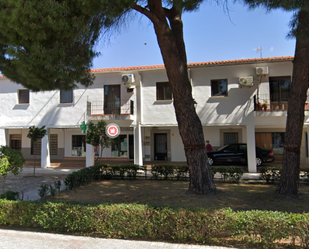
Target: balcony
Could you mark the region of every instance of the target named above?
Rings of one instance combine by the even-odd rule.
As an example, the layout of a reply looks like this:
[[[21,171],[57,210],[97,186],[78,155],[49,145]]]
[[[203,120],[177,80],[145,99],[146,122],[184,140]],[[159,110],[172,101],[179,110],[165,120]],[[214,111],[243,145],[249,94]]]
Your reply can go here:
[[[133,120],[135,119],[134,114],[134,101],[130,100],[125,100],[127,101],[112,102],[108,102],[104,103],[103,101],[91,102],[87,101],[87,111],[88,119],[91,120]]]
[[[275,99],[277,98],[272,97],[273,100],[271,101],[271,96],[269,95],[260,95],[260,97],[254,96],[253,101],[254,99],[254,111],[263,112],[272,111],[270,112],[277,111],[287,111],[288,107],[288,101],[283,101],[278,99],[280,98]],[[304,107],[304,110],[307,111],[309,110],[307,101]],[[282,99],[286,99],[288,98],[284,98]]]

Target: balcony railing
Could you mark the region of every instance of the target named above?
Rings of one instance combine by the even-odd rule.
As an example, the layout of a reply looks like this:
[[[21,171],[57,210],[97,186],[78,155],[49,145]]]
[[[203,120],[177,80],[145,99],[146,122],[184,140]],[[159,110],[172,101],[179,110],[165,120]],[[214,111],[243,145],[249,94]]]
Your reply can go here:
[[[281,100],[272,96],[268,95],[260,95],[260,97],[254,96],[254,110],[257,111],[287,111],[288,107],[288,103],[287,98],[281,98]],[[304,107],[304,110],[307,111],[309,110],[307,101]]]
[[[134,101],[130,100],[127,101],[111,102],[104,103],[103,101],[99,102],[100,101],[95,102],[91,102],[87,101],[87,115],[92,116],[114,115],[134,115]]]

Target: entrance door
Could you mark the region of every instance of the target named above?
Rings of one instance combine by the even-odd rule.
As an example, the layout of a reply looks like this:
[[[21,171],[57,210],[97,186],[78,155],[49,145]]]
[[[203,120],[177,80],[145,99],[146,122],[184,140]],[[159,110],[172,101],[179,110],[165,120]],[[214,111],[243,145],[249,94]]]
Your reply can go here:
[[[104,88],[104,114],[120,114],[120,104],[121,106],[120,99],[120,85],[105,85]]]
[[[155,133],[154,136],[154,160],[160,160],[167,161],[167,134],[165,133]]]

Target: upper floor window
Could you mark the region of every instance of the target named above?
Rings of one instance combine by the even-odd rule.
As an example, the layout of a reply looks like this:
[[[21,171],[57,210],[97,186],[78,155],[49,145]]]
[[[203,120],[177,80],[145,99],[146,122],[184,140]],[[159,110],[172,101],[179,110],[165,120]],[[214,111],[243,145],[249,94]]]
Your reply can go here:
[[[271,102],[279,102],[284,101],[285,103],[288,99],[289,90],[290,86],[290,76],[286,76],[284,77],[270,77],[269,80],[270,94],[270,98]]]
[[[227,96],[227,79],[218,79],[216,80],[211,80],[211,96]]]
[[[172,92],[171,87],[169,83],[170,82],[157,82],[156,85],[157,96],[157,100],[171,100],[172,98]]]
[[[27,89],[19,89],[18,92],[18,103],[21,104],[29,104],[29,90]]]
[[[73,103],[73,90],[60,90],[60,103]]]

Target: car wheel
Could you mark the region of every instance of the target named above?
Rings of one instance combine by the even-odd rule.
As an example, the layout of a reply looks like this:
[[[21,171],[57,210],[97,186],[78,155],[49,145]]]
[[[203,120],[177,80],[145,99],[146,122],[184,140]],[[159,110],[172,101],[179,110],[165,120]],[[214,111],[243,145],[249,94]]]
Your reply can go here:
[[[208,160],[209,166],[212,166],[214,163],[213,159],[209,157],[208,156]]]
[[[256,160],[256,164],[257,166],[261,166],[263,162],[262,159],[261,159],[257,157]]]

